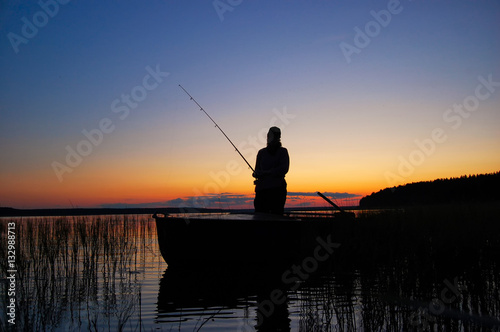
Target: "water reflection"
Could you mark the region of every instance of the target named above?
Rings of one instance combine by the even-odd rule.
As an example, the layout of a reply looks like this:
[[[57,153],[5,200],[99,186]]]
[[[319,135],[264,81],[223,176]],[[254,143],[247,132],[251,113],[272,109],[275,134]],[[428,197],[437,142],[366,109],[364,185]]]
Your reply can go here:
[[[8,323],[3,320],[6,316],[2,311],[6,306],[7,296],[6,287],[0,287],[0,297],[2,301],[0,324],[0,330],[25,331],[108,330],[108,331],[133,330],[140,327],[141,315],[141,299],[142,283],[146,275],[145,270],[151,261],[150,248],[154,227],[148,218],[136,216],[94,216],[92,217],[44,217],[9,219],[0,219],[0,229],[5,229],[7,222],[14,223],[17,235],[15,267],[8,267],[3,260],[0,267],[2,277],[9,270],[15,270],[11,273],[15,278],[15,289],[9,297],[14,299],[16,304],[15,317],[15,324]],[[0,257],[5,257],[5,248],[2,241]]]
[[[406,266],[381,266],[377,268],[350,267],[340,266],[332,259],[317,270],[306,280],[300,282],[296,287],[285,282],[284,273],[288,267],[274,267],[258,265],[236,266],[205,266],[166,269],[160,283],[158,298],[157,323],[183,331],[199,330],[256,331],[395,331],[458,330],[487,331],[500,329],[500,315],[499,270],[492,264],[489,269],[478,270],[473,266],[465,266],[457,264],[454,272],[436,269],[433,274],[415,273]]]
[[[186,329],[208,325],[207,328],[217,327],[236,328],[252,330],[255,326],[258,331],[290,331],[290,314],[288,310],[288,299],[283,291],[283,296],[277,301],[270,297],[283,287],[281,276],[282,270],[274,266],[253,264],[249,265],[224,265],[218,264],[192,267],[170,268],[166,270],[160,282],[160,288],[158,296],[158,322],[176,323]]]
[[[110,217],[24,219],[15,221],[18,236],[16,300],[17,304],[16,329],[24,330],[64,331],[68,330],[129,331],[149,330],[180,331],[331,331],[483,331],[500,330],[500,275],[498,242],[490,242],[479,250],[469,250],[469,242],[459,250],[447,251],[452,246],[433,243],[433,253],[414,255],[392,249],[393,243],[367,242],[358,229],[348,229],[351,233],[338,236],[345,239],[328,260],[309,265],[299,261],[296,266],[289,264],[239,264],[192,266],[185,268],[167,268],[159,253],[154,222],[146,216],[139,218],[116,216]],[[8,330],[6,319],[7,281],[4,277],[8,269],[4,258],[0,263],[0,330]],[[0,257],[6,257],[4,242],[6,223],[0,219]],[[356,242],[357,237],[365,242]]]

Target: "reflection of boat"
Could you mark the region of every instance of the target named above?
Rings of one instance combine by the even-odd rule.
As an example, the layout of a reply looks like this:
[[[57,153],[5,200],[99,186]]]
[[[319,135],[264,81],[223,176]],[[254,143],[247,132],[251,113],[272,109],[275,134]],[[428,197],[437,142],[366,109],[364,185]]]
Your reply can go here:
[[[190,264],[197,262],[231,261],[244,262],[261,262],[288,263],[295,260],[312,255],[314,250],[318,245],[318,237],[323,235],[323,239],[331,233],[332,227],[336,220],[331,213],[328,217],[319,217],[303,216],[303,218],[296,218],[265,214],[248,214],[209,213],[205,214],[185,214],[155,215],[159,244],[162,256],[169,265]]]
[[[158,308],[157,322],[164,325],[167,330],[177,328],[184,330],[195,330],[204,325],[209,329],[214,328],[225,331],[247,331],[256,329],[258,331],[290,331],[290,323],[287,298],[281,303],[273,306],[273,312],[263,316],[258,310],[258,305],[264,301],[268,301],[272,290],[281,289],[286,292],[285,286],[281,280],[282,271],[268,265],[251,264],[251,265],[219,264],[215,266],[209,265],[201,265],[178,268],[170,267],[166,270],[160,282],[157,304]]]

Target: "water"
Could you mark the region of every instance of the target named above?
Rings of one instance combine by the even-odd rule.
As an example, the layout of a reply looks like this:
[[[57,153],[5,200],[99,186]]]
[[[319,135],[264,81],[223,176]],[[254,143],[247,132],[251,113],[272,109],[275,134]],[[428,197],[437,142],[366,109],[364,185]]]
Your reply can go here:
[[[293,265],[271,264],[267,265],[195,266],[188,268],[168,268],[159,252],[154,221],[150,216],[94,216],[90,217],[0,219],[2,234],[1,262],[2,277],[7,275],[6,231],[8,222],[14,222],[16,231],[16,325],[9,324],[7,313],[9,279],[1,279],[0,330],[65,331],[91,330],[96,331],[395,331],[428,330],[450,331],[471,330],[499,330],[500,312],[499,269],[495,258],[483,257],[479,260],[458,260],[433,262],[425,266],[413,264],[410,260],[393,261],[380,258],[370,264],[360,264],[336,255],[327,261],[304,260]]]

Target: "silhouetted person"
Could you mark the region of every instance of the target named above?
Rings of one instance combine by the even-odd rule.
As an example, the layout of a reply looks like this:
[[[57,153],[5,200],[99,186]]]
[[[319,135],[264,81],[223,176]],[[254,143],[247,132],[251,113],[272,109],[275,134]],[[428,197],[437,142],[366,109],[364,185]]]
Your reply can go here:
[[[254,191],[256,192],[254,202],[255,212],[281,214],[283,214],[287,191],[287,184],[285,180],[285,176],[289,169],[289,157],[287,149],[282,146],[280,141],[281,137],[281,130],[277,127],[271,127],[267,135],[267,147],[260,150],[257,155],[256,162],[255,171],[253,175],[257,180],[254,182],[256,186]]]

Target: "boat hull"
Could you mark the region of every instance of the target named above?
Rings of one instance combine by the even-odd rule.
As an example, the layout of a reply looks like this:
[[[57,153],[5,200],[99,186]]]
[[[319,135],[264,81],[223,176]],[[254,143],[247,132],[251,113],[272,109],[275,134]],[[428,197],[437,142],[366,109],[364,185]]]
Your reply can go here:
[[[256,262],[289,263],[313,255],[314,251],[321,241],[317,238],[325,239],[330,234],[334,220],[330,218],[316,218],[301,219],[262,214],[212,214],[195,216],[181,215],[174,216],[170,215],[162,216],[155,215],[160,250],[165,261],[170,265],[182,265],[203,262],[213,263],[218,262],[234,262],[245,263]]]

